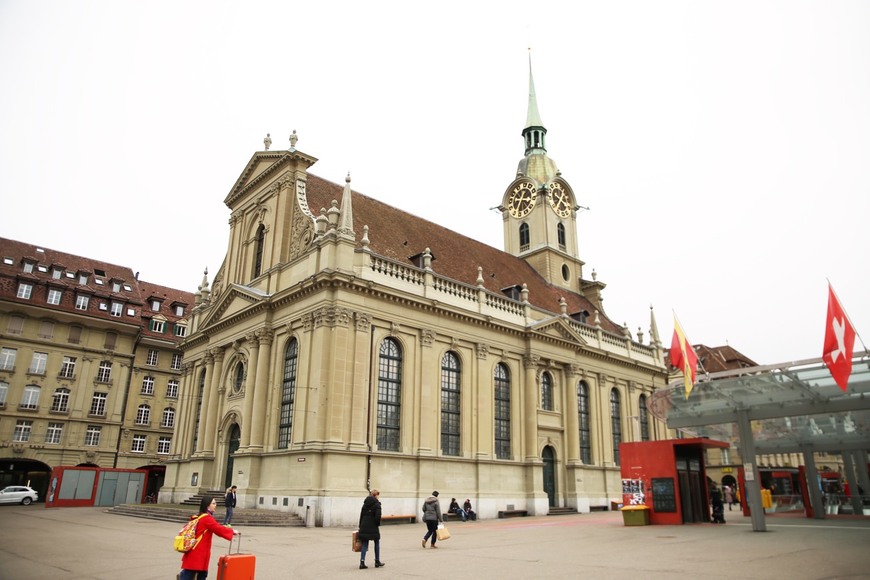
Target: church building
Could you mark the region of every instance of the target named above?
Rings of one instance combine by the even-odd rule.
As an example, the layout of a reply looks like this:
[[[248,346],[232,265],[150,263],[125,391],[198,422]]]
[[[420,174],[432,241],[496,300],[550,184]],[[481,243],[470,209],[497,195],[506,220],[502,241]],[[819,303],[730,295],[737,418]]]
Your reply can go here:
[[[663,351],[652,312],[647,343],[613,321],[602,308],[604,283],[585,275],[577,247],[577,195],[548,155],[530,69],[528,117],[522,133],[524,153],[496,204],[503,218],[504,250],[494,248],[352,190],[349,176],[339,185],[309,172],[317,159],[296,147],[295,131],[289,149],[255,151],[224,201],[231,211],[227,255],[210,284],[207,275],[196,294],[189,332],[180,346],[184,353],[179,417],[160,501],[180,501],[196,493],[238,485],[239,507],[290,511],[311,517],[317,526],[353,525],[358,521],[359,503],[371,487],[381,490],[384,515],[419,514],[422,499],[438,489],[444,497],[470,498],[481,518],[493,518],[508,508],[543,516],[555,507],[576,510],[606,509],[621,496],[619,442],[664,439],[668,429],[648,414],[646,403],[652,392],[668,383]]]

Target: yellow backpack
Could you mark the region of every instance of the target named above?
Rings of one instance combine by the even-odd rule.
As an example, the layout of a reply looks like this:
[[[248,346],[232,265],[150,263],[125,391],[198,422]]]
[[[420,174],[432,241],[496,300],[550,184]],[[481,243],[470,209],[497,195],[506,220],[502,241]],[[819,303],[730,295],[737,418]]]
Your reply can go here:
[[[203,517],[206,514],[200,514],[199,516],[186,523],[176,536],[174,542],[174,549],[179,552],[186,553],[193,549],[201,539],[202,535],[196,536],[196,529],[199,519]]]

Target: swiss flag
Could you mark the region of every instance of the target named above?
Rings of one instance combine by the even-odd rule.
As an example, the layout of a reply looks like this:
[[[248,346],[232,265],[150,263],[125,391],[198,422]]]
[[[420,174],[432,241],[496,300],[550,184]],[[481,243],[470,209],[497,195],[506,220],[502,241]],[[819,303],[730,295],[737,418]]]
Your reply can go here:
[[[834,292],[829,282],[829,292],[826,327],[823,352],[823,359],[838,386],[845,392],[852,369],[852,363],[853,349],[856,336],[856,332]]]

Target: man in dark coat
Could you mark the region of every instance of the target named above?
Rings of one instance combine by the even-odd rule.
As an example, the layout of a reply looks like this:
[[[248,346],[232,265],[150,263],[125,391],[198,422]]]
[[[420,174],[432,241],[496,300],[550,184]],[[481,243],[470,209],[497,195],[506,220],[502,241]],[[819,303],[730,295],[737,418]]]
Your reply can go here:
[[[362,543],[362,548],[360,554],[360,569],[366,569],[365,559],[370,539],[374,541],[375,563],[375,567],[382,567],[386,565],[380,560],[380,536],[379,529],[382,513],[378,490],[373,489],[364,501],[361,510],[359,524],[359,539]]]

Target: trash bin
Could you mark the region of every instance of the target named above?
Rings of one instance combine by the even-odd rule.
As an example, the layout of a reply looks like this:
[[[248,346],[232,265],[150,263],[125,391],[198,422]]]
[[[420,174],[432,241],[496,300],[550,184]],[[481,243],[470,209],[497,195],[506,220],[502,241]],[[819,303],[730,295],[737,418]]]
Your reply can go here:
[[[634,506],[625,506],[620,511],[622,512],[625,526],[633,526],[650,525],[650,508],[645,505],[636,505]]]

